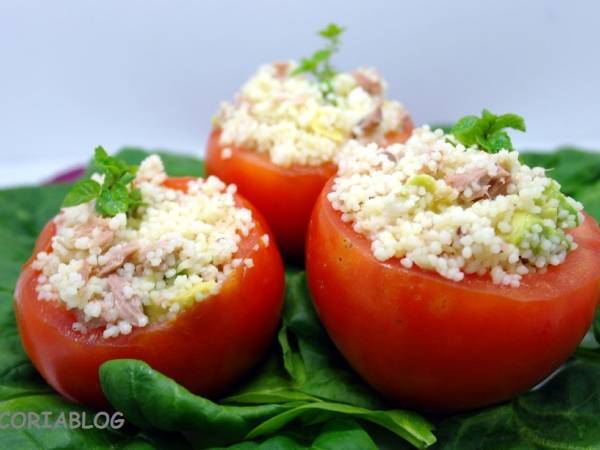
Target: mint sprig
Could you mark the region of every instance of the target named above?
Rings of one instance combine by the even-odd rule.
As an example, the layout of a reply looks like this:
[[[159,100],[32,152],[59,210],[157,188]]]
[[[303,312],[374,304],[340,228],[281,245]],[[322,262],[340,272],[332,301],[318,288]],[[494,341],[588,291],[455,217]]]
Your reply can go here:
[[[92,200],[100,195],[101,189],[101,185],[95,181],[90,179],[86,179],[78,182],[70,189],[64,199],[62,206],[67,207],[75,206]]]
[[[140,190],[132,187],[131,183],[135,177],[137,166],[130,165],[120,159],[109,156],[100,145],[95,150],[93,165],[94,170],[104,175],[104,180],[102,184],[92,179],[84,179],[74,184],[64,199],[62,206],[67,207],[75,206],[96,199],[96,211],[104,217],[113,217],[120,213],[127,213],[131,215],[139,207],[143,205]]]
[[[332,23],[323,29],[319,30],[317,34],[326,40],[325,47],[313,53],[311,57],[301,59],[299,64],[291,74],[293,76],[305,73],[311,74],[318,82],[324,98],[329,101],[335,102],[335,95],[331,80],[337,73],[331,63],[331,58],[339,49],[340,41],[340,37],[346,29]]]
[[[502,149],[513,150],[511,139],[505,129],[509,128],[524,132],[527,131],[523,117],[511,113],[500,115],[496,115],[484,108],[481,117],[470,115],[464,117],[457,121],[451,128],[450,133],[461,143],[467,147],[477,145],[482,149],[490,153],[496,153]]]

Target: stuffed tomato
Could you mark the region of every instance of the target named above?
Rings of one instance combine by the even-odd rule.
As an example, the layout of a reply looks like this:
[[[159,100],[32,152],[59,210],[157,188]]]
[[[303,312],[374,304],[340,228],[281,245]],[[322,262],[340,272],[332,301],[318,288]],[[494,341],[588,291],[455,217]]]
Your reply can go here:
[[[266,224],[253,206],[218,179],[167,178],[158,156],[149,156],[141,165],[136,175],[121,162],[105,155],[96,160],[105,172],[75,186],[65,201],[68,205],[44,229],[37,242],[33,257],[24,267],[15,292],[16,318],[25,349],[37,369],[50,385],[68,399],[98,407],[107,406],[99,381],[98,368],[104,361],[119,358],[141,359],[197,394],[212,396],[222,393],[240,379],[261,357],[276,330],[283,298],[284,274],[280,256]]]
[[[385,82],[375,70],[362,68],[350,73],[335,73],[332,69],[326,74],[307,68],[307,59],[299,63],[287,62],[265,65],[245,84],[233,104],[224,102],[215,118],[213,131],[208,142],[206,161],[207,172],[237,185],[240,191],[263,213],[273,232],[283,253],[296,258],[303,256],[306,230],[314,202],[325,183],[336,171],[337,155],[348,140],[357,139],[363,142],[376,142],[382,146],[406,140],[413,128],[411,119],[401,103],[385,99]]]
[[[387,147],[351,145],[342,159],[338,175],[327,183],[315,206],[308,231],[306,263],[310,290],[321,320],[338,348],[360,375],[375,388],[397,403],[430,411],[445,412],[479,407],[506,400],[534,386],[558,368],[576,348],[591,324],[600,294],[600,229],[593,219],[581,212],[582,205],[560,193],[559,184],[545,176],[544,170],[520,164],[517,153],[506,149],[495,152],[470,144],[464,145],[454,136],[424,127],[416,130],[406,144]]]

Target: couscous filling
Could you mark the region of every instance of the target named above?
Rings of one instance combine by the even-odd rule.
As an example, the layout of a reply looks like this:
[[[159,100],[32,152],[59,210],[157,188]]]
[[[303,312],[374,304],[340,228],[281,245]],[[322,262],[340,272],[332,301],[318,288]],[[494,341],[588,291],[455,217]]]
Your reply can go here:
[[[328,162],[335,162],[340,149],[347,140],[354,139],[365,142],[375,142],[383,146],[386,142],[386,134],[401,130],[408,116],[406,111],[400,103],[385,99],[386,82],[373,70],[364,68],[350,73],[338,73],[326,84],[330,92],[324,96],[322,83],[303,74],[297,75],[293,71],[298,67],[296,62],[283,62],[263,66],[243,87],[233,103],[223,103],[215,119],[215,126],[221,130],[220,143],[224,149],[221,156],[226,159],[232,155],[229,146],[243,147],[268,155],[273,163],[283,166],[299,165],[318,165]]]
[[[190,305],[218,292],[223,281],[234,268],[243,264],[248,268],[252,267],[252,259],[241,260],[234,257],[241,239],[254,227],[252,215],[248,209],[237,206],[234,199],[235,185],[227,186],[215,177],[190,181],[186,192],[163,187],[166,176],[160,157],[153,155],[142,162],[131,185],[140,191],[142,203],[134,215],[119,213],[112,217],[104,217],[95,210],[95,199],[76,206],[63,208],[55,219],[56,233],[52,240],[52,251],[38,253],[33,267],[40,271],[37,288],[39,300],[56,300],[65,304],[67,308],[76,310],[78,317],[73,329],[86,333],[89,328],[103,327],[103,336],[107,338],[131,332],[133,327],[145,327],[150,321],[168,320]],[[103,176],[95,175],[93,179],[103,184]],[[268,246],[268,238],[260,242]]]
[[[370,238],[373,255],[382,262],[397,257],[405,268],[415,266],[434,271],[451,280],[461,281],[466,274],[490,275],[494,283],[517,287],[525,274],[546,270],[548,265],[559,265],[576,246],[567,231],[579,225],[583,219],[581,204],[561,193],[559,183],[545,176],[544,169],[520,164],[517,151],[500,150],[496,153],[488,153],[473,145],[467,148],[451,135],[425,126],[414,131],[412,137],[405,143],[382,148],[375,144],[365,145],[352,140],[345,148],[339,163],[339,171],[328,197],[334,209],[341,212],[343,221],[352,223],[353,230]]]

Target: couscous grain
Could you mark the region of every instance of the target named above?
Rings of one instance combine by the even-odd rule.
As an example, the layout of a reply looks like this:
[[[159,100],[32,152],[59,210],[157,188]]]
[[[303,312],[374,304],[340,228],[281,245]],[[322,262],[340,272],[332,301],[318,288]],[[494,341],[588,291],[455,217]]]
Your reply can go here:
[[[130,333],[134,327],[144,327],[152,320],[170,319],[195,301],[200,301],[217,292],[228,274],[241,262],[233,258],[240,242],[254,226],[252,214],[248,209],[238,206],[234,198],[235,186],[225,184],[215,177],[190,181],[185,192],[168,188],[161,184],[167,179],[160,157],[153,155],[143,161],[132,184],[140,190],[144,204],[135,217],[128,217],[124,212],[112,217],[103,217],[95,211],[94,200],[77,206],[62,209],[55,219],[56,233],[52,240],[52,252],[38,252],[33,266],[39,272],[37,292],[40,300],[58,300],[68,308],[76,311],[79,318],[72,329],[84,333],[90,327],[104,327],[103,336],[107,338]],[[252,258],[245,258],[244,263],[249,270],[253,265]],[[103,177],[93,176],[96,181],[102,182]]]
[[[235,102],[222,104],[214,124],[221,130],[220,142],[224,147],[220,157],[227,160],[231,155],[227,146],[234,145],[252,149],[260,153],[268,154],[272,162],[283,167],[294,164],[317,165],[334,161],[341,147],[349,138],[384,144],[386,133],[401,130],[408,113],[401,104],[384,98],[386,84],[374,70],[363,68],[351,73],[339,73],[332,80],[333,102],[323,97],[319,84],[304,75],[294,76],[289,75],[296,66],[295,62],[266,64],[244,85]]]
[[[365,145],[355,141],[350,141],[341,154],[338,174],[328,198],[334,209],[340,211],[342,220],[353,224],[353,230],[370,238],[373,255],[381,262],[396,257],[405,268],[418,267],[434,271],[454,281],[461,281],[466,274],[489,275],[494,283],[518,287],[522,277],[529,273],[545,270],[548,265],[559,265],[576,245],[567,231],[579,225],[583,219],[581,204],[561,193],[557,182],[547,177],[543,168],[532,168],[520,163],[518,152],[503,150],[497,153],[488,153],[475,147],[466,148],[441,130],[432,131],[426,126],[414,131],[412,137],[405,143],[382,148],[375,144]]]

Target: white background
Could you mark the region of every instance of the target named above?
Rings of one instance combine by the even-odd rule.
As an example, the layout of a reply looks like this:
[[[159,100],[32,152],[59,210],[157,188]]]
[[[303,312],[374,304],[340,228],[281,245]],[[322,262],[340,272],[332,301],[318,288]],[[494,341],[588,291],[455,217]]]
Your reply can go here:
[[[486,106],[496,112],[515,111],[525,116],[529,132],[514,139],[518,147],[546,149],[569,143],[600,149],[600,2],[523,0],[385,1],[380,0],[292,1],[274,0],[220,1],[12,1],[0,0],[0,185],[39,182],[61,168],[85,161],[98,143],[113,151],[126,144],[202,154],[211,118],[221,100],[229,99],[260,63],[309,55],[320,43],[314,32],[332,20],[348,27],[341,52],[334,61],[338,68],[349,69],[362,64],[376,66],[390,82],[390,96],[399,99],[411,110],[417,123],[448,122]]]

